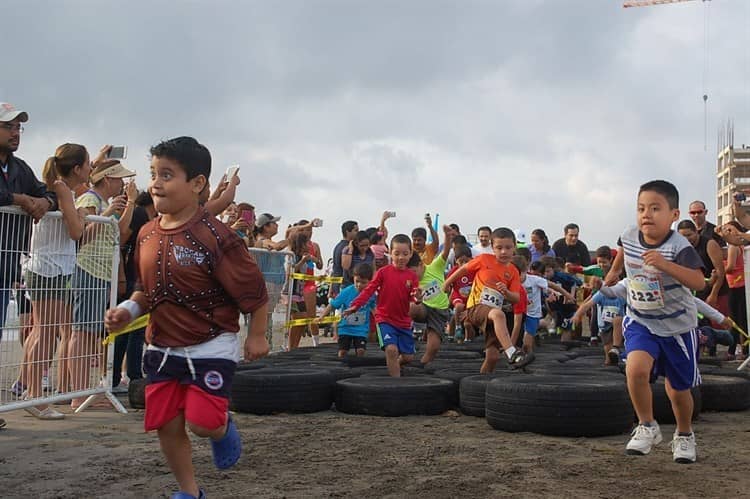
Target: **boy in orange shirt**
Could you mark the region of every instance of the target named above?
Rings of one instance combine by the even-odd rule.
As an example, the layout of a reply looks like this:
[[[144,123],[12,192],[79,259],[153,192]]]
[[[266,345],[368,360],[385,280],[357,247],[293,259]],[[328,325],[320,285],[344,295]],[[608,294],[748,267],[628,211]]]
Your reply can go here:
[[[480,373],[493,373],[498,359],[501,346],[508,358],[510,367],[514,369],[524,366],[533,361],[534,357],[533,352],[525,353],[512,345],[506,322],[505,315],[501,308],[504,302],[517,303],[520,299],[521,284],[518,269],[510,262],[516,247],[515,233],[509,228],[499,228],[491,233],[491,242],[494,255],[486,254],[479,255],[461,267],[446,280],[443,289],[448,291],[453,282],[468,272],[475,274],[471,292],[468,299],[466,320],[484,332],[486,355]]]

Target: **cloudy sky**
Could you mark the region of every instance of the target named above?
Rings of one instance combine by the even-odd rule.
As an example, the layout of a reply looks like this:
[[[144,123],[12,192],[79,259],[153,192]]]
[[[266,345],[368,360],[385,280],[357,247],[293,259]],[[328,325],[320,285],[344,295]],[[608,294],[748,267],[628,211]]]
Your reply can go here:
[[[107,143],[129,145],[128,165],[139,172],[138,185],[147,185],[148,146],[176,135],[194,135],[212,151],[215,182],[229,164],[241,163],[239,198],[289,221],[320,216],[326,224],[315,235],[326,255],[340,236],[340,222],[355,218],[362,226],[375,225],[384,209],[397,211],[391,233],[420,226],[425,212],[439,213],[441,222],[457,222],[467,234],[482,225],[545,229],[554,241],[571,220],[581,224],[581,238],[591,247],[614,243],[623,227],[634,222],[636,186],[655,177],[674,181],[680,190],[685,217],[690,199],[704,199],[714,214],[716,130],[720,122],[735,119],[737,145],[750,141],[750,0],[712,0],[708,7],[708,59],[703,55],[706,7],[702,1],[624,10],[620,0],[372,1],[63,1],[13,2],[13,9],[3,9],[4,69],[0,84],[0,101],[10,101],[31,114],[18,154],[38,170],[57,145],[67,141],[85,144],[92,151]],[[708,152],[704,152],[704,69],[708,67]]]

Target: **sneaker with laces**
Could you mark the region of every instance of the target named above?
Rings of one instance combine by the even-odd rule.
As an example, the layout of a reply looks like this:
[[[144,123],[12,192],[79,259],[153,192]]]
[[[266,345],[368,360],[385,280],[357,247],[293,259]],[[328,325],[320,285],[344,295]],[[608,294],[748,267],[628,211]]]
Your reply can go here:
[[[616,346],[611,347],[608,352],[608,357],[610,364],[615,365],[619,364],[621,352],[619,348]]]
[[[638,424],[632,433],[632,437],[626,446],[626,453],[630,455],[645,455],[649,453],[654,445],[659,444],[662,440],[662,435],[658,424],[654,424],[653,426],[646,426],[642,424]]]
[[[683,464],[690,464],[696,461],[696,445],[694,432],[687,436],[682,436],[675,432],[671,443],[673,454],[673,460],[678,463]]]
[[[525,366],[531,363],[536,358],[533,352],[524,353],[521,349],[517,349],[512,355],[508,362],[510,369],[517,369]]]
[[[19,397],[23,397],[27,387],[20,382],[20,380],[16,380],[13,384],[11,388],[11,393],[16,396]]]

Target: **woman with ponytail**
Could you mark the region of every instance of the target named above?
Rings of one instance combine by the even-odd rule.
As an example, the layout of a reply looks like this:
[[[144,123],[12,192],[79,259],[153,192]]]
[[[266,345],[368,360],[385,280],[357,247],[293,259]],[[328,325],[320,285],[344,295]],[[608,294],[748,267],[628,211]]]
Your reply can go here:
[[[27,385],[26,397],[33,398],[42,397],[42,379],[53,358],[58,332],[60,336],[58,371],[58,389],[67,391],[68,385],[67,347],[70,334],[68,325],[71,321],[70,284],[76,263],[76,242],[83,234],[83,213],[78,211],[74,204],[73,190],[88,180],[91,170],[89,156],[85,147],[77,144],[62,144],[46,162],[43,169],[43,178],[48,190],[56,194],[62,218],[48,214],[33,227],[30,256],[23,266],[26,286],[31,296],[33,320],[33,327],[24,347],[24,359],[20,381]],[[39,419],[63,419],[64,415],[49,406],[36,406],[26,410]]]

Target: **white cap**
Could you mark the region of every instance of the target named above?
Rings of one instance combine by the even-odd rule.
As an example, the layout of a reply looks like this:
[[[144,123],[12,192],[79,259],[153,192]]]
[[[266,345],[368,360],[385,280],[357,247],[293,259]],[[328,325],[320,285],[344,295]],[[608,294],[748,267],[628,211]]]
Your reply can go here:
[[[528,242],[527,239],[526,230],[516,228],[514,231],[516,238],[517,242],[521,242],[524,243]]]
[[[0,122],[8,122],[12,121],[17,118],[18,118],[20,122],[28,122],[28,115],[25,111],[17,110],[11,103],[0,102]]]

